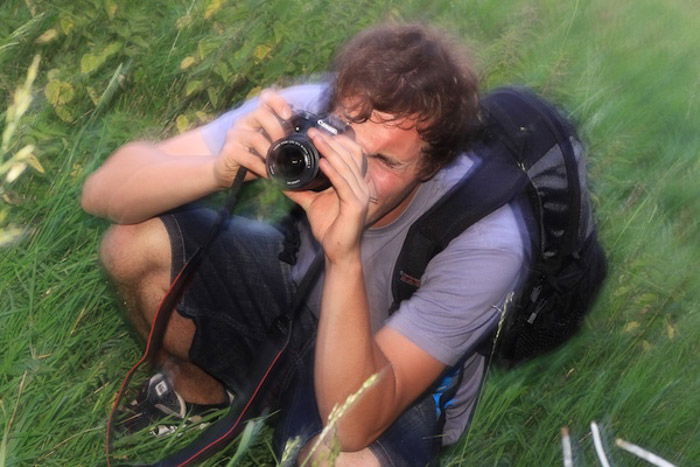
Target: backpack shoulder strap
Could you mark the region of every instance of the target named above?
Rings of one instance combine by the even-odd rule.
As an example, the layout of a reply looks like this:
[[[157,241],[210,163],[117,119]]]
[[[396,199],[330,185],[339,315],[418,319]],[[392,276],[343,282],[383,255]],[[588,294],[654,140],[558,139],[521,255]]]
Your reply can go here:
[[[479,220],[508,202],[527,185],[527,176],[516,166],[503,161],[481,161],[479,166],[458,183],[455,189],[421,217],[410,227],[394,268],[392,287],[394,301],[391,311],[395,311],[401,301],[410,297],[420,285],[420,280],[429,262],[433,257],[446,248],[450,241]]]
[[[474,147],[474,152],[479,158],[476,168],[471,171],[410,227],[394,268],[392,283],[393,303],[389,311],[394,312],[402,301],[410,297],[419,288],[421,278],[430,260],[445,248],[457,236],[479,220],[512,200],[518,195],[527,192],[533,205],[539,205],[539,194],[530,177],[543,155],[556,145],[570,144],[565,130],[552,115],[553,110],[528,90],[510,87],[497,89],[483,98],[481,104],[483,123],[482,132]],[[538,209],[534,209],[540,233],[546,231],[541,227],[552,219],[542,219]],[[576,173],[575,160],[565,157],[573,167],[566,166],[565,174]],[[576,205],[576,200],[567,200],[567,205]],[[559,222],[564,225],[572,220],[568,218]],[[544,245],[543,239],[539,239],[536,245]],[[572,183],[563,183],[567,188]],[[558,238],[557,246],[562,245]],[[570,230],[562,228],[563,233]]]
[[[507,203],[524,190],[528,183],[527,174],[513,157],[513,152],[522,151],[523,144],[517,136],[511,137],[510,130],[492,119],[490,109],[495,103],[491,94],[482,100],[485,123],[482,136],[476,144],[474,153],[479,155],[475,168],[471,170],[447,193],[417,220],[410,227],[395,265],[392,281],[393,303],[389,312],[395,311],[401,302],[411,296],[420,287],[420,280],[430,260],[445,248],[457,236],[479,220]]]

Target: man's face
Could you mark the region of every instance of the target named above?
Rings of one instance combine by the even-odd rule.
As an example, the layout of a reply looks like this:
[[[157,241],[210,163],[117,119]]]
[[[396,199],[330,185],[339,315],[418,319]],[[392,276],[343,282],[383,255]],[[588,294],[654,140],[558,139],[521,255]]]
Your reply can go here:
[[[415,122],[410,119],[391,121],[391,115],[375,111],[368,121],[351,124],[355,140],[362,148],[367,158],[367,171],[366,178],[370,186],[371,197],[368,212],[368,224],[374,227],[382,227],[394,221],[408,206],[421,180],[420,175],[422,152],[425,143],[420,137],[415,127]]]

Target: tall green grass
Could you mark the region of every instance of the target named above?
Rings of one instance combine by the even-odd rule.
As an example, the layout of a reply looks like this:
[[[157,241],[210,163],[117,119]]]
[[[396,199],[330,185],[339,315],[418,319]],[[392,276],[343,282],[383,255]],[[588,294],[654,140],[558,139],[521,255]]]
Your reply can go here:
[[[0,211],[10,214],[0,224],[27,227],[28,236],[0,252],[0,465],[101,465],[105,420],[120,379],[139,353],[140,345],[120,316],[120,304],[99,268],[96,250],[107,223],[80,212],[78,200],[83,179],[119,145],[134,138],[161,138],[207,120],[265,86],[287,84],[323,71],[336,46],[360,28],[384,19],[427,20],[450,29],[471,45],[486,88],[509,83],[528,84],[567,109],[578,123],[590,151],[590,177],[602,238],[610,256],[610,278],[582,333],[562,350],[512,370],[492,370],[469,435],[442,457],[445,465],[555,465],[561,463],[559,429],[568,425],[579,465],[595,464],[588,424],[594,419],[601,424],[608,453],[616,465],[642,465],[641,461],[613,446],[615,436],[637,443],[682,466],[700,463],[700,385],[699,252],[700,92],[700,12],[692,0],[656,1],[497,2],[432,0],[333,2],[317,0],[128,2],[115,0],[7,0],[0,7],[0,121],[4,122],[15,89],[23,83],[34,55],[42,55],[32,101],[13,137],[13,151],[32,143],[45,174],[29,169],[10,184],[3,179]],[[273,465],[269,429],[263,429],[253,446],[236,459],[247,465]],[[120,447],[118,454],[139,460],[154,460],[178,440],[150,442],[143,436],[140,447]],[[248,197],[265,199],[255,207],[274,215],[275,194],[255,189]],[[210,463],[223,465],[237,450],[233,445]]]

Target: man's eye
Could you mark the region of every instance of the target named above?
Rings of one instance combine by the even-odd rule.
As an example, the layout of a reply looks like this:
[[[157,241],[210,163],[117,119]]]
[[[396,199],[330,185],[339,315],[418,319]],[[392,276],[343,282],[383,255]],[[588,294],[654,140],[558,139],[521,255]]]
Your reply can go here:
[[[376,154],[371,157],[373,157],[379,160],[382,164],[389,168],[396,168],[400,165],[397,162],[392,160],[381,154]]]

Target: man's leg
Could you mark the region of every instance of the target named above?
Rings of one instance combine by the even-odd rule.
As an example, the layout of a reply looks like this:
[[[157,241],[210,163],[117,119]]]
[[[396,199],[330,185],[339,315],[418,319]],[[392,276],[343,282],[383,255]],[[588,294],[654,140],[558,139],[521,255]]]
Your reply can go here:
[[[101,246],[100,256],[105,269],[117,287],[120,294],[124,301],[128,316],[140,335],[146,338],[155,314],[170,285],[172,261],[170,239],[162,222],[158,217],[139,224],[112,226],[106,234]],[[171,315],[164,337],[163,346],[158,358],[159,363],[172,382],[175,389],[186,401],[201,404],[217,404],[225,401],[224,388],[220,382],[189,361],[188,355],[195,330],[195,323],[176,312]]]

